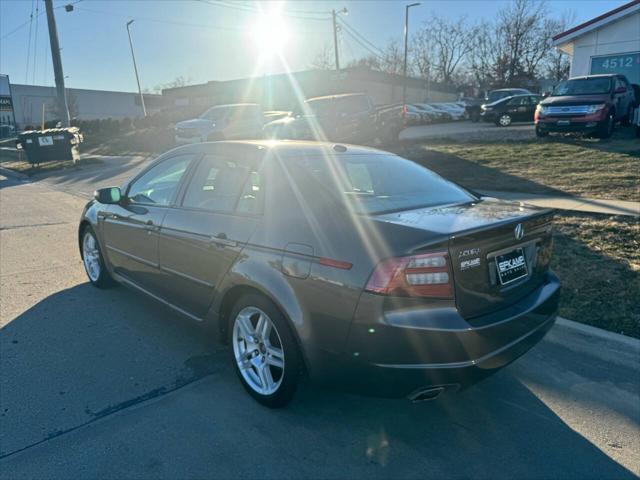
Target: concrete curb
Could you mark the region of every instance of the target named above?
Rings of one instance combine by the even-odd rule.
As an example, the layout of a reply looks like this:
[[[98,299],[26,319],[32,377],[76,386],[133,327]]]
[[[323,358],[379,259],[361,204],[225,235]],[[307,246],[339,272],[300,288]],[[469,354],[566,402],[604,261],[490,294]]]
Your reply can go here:
[[[640,350],[640,339],[634,338],[608,331],[588,325],[583,324],[560,317],[558,317],[556,321],[556,327],[564,328],[578,332],[588,336],[596,337],[596,338],[610,342],[616,342],[632,348]]]
[[[2,167],[0,167],[0,174],[9,177],[15,178],[21,180],[27,180],[30,178],[26,174]]]

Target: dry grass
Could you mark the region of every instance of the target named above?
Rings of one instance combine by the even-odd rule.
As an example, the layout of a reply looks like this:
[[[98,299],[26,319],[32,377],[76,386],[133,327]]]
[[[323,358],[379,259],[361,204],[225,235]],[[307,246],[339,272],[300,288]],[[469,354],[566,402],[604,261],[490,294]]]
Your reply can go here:
[[[566,194],[594,198],[640,201],[640,141],[627,135],[620,135],[615,139],[606,141],[571,137],[552,137],[546,140],[494,141],[448,142],[440,141],[410,148],[410,157],[444,176],[472,189],[512,191],[540,194]]]
[[[560,311],[561,315],[570,319],[620,333],[640,338],[640,254],[640,226],[638,219],[630,217],[615,217],[584,215],[558,215],[555,220],[556,230],[554,252],[552,267],[560,277],[563,287]]]

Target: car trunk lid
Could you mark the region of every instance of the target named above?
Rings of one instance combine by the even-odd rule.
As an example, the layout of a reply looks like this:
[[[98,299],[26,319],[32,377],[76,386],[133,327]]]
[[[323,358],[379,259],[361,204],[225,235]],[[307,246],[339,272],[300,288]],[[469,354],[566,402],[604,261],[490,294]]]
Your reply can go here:
[[[468,319],[504,308],[518,301],[536,289],[543,281],[548,268],[551,251],[551,223],[553,211],[540,209],[515,202],[507,202],[491,199],[483,199],[477,202],[461,205],[427,208],[380,215],[378,219],[413,229],[416,233],[416,244],[422,236],[418,234],[420,230],[441,234],[446,241],[453,274],[456,306],[462,315]],[[428,250],[429,246],[416,245],[411,253]]]

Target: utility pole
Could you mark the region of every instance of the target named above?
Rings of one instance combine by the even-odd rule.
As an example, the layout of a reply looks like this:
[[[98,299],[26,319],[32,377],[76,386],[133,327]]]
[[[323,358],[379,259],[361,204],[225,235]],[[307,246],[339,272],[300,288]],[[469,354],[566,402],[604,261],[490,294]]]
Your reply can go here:
[[[62,127],[70,127],[70,118],[67,101],[62,64],[60,54],[60,50],[54,14],[53,9],[52,0],[44,0],[45,4],[52,58],[57,95],[58,109],[60,111]]]
[[[143,95],[140,84],[137,66],[133,48],[131,36],[129,26],[135,21],[132,19],[126,23],[126,29],[127,29],[130,46],[134,67],[135,74],[139,92],[140,99],[144,117],[147,117],[147,113]]]
[[[346,7],[336,13],[336,9],[332,10],[333,35],[334,43],[335,59],[335,63],[336,71],[340,70],[339,56],[338,37],[337,35],[338,31],[337,19],[337,15],[341,13],[345,15],[349,13]]]
[[[333,32],[334,43],[335,57],[335,65],[336,71],[340,71],[339,56],[338,46],[337,31],[337,18],[336,20],[337,14],[336,12],[334,8],[334,10],[332,10]]]
[[[407,69],[408,41],[408,28],[409,24],[408,22],[409,12],[409,8],[420,5],[420,3],[414,3],[405,6],[405,15],[404,38],[404,51],[403,74],[403,92],[402,96],[403,104],[404,106],[406,103],[406,91]]]

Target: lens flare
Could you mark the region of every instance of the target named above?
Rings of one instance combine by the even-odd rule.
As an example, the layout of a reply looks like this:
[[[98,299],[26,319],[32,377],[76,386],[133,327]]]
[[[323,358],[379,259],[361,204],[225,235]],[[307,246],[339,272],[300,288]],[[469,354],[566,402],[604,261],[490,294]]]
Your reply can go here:
[[[260,57],[264,59],[280,55],[286,45],[290,35],[288,26],[282,16],[279,8],[275,8],[261,13],[251,31],[252,38],[255,45],[258,49]]]

